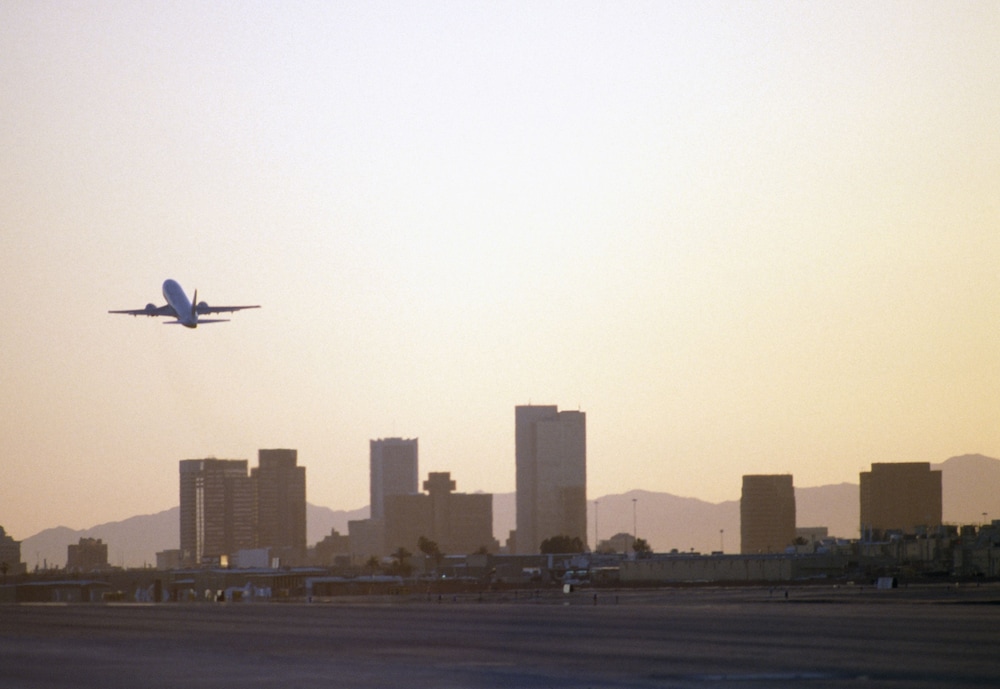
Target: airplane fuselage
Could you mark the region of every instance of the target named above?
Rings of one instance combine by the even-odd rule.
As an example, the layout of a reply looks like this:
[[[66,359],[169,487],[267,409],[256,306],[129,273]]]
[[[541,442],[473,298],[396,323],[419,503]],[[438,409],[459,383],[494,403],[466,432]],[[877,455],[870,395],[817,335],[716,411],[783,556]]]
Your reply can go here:
[[[163,282],[162,291],[163,295],[168,304],[174,310],[178,323],[189,328],[196,328],[198,324],[197,314],[181,286],[174,279],[168,279]]]

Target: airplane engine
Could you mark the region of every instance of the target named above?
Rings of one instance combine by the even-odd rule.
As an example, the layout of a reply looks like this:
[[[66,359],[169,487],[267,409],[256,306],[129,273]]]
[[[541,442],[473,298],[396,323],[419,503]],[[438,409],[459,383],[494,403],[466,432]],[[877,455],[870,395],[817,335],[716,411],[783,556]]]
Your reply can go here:
[[[206,301],[200,301],[202,302],[198,302],[197,307],[196,307],[198,312],[203,312],[208,310],[209,306]]]
[[[153,315],[157,311],[157,307],[152,303],[147,303],[145,310],[148,314]]]

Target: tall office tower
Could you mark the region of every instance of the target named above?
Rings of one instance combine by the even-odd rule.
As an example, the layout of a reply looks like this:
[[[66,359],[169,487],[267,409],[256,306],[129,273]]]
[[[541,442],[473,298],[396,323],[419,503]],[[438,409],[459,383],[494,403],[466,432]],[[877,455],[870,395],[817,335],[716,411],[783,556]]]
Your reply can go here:
[[[742,492],[740,504],[741,554],[780,553],[796,539],[796,508],[792,474],[780,475],[744,475],[742,481]]]
[[[255,544],[254,517],[254,488],[252,479],[247,475],[247,460],[211,459],[180,460],[180,545],[182,562],[187,565],[198,565],[206,561],[218,560],[219,556],[233,554],[238,550],[253,548]]]
[[[516,519],[515,550],[517,554],[537,554],[542,541],[554,536],[579,537],[583,544],[587,545],[586,499],[586,414],[578,411],[559,411],[555,405],[533,406],[515,407],[516,503]]]
[[[940,470],[931,470],[928,462],[911,462],[907,463],[873,463],[871,471],[860,473],[860,526],[862,539],[878,538],[890,529],[912,534],[919,527],[936,527],[942,525],[942,475]]]
[[[261,449],[258,453],[258,467],[252,469],[251,474],[255,484],[255,507],[256,543],[258,548],[270,548],[273,556],[279,556],[284,563],[295,564],[304,560],[306,553],[306,467],[297,466],[297,449]]]
[[[375,520],[383,520],[385,515],[385,497],[389,495],[409,495],[418,493],[418,439],[387,438],[370,441],[370,519]]]

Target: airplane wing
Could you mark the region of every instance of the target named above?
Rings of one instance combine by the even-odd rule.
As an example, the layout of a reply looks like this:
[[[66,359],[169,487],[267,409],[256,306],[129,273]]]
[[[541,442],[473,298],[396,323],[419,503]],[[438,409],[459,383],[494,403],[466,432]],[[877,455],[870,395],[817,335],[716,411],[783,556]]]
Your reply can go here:
[[[217,313],[228,313],[246,309],[260,308],[260,305],[236,306],[209,306],[206,302],[201,302],[196,305],[196,310],[199,315]],[[199,322],[209,322],[207,321],[203,321],[199,319]]]
[[[157,307],[153,304],[147,304],[146,308],[141,309],[123,310],[109,310],[108,313],[115,314],[124,314],[136,316],[155,316],[176,317],[176,313],[174,312],[173,308],[168,305]]]

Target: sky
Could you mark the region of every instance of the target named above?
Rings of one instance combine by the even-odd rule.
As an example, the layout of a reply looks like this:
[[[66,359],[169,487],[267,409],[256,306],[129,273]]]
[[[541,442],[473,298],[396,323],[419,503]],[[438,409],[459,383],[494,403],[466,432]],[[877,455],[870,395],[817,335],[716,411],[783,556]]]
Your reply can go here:
[[[514,406],[534,403],[587,412],[588,498],[640,488],[714,501],[738,499],[743,473],[792,473],[797,487],[854,481],[873,462],[932,461],[972,452],[1000,457],[1000,134],[1000,5],[994,2],[337,2],[0,2],[0,524],[18,540],[58,524],[80,529],[177,505],[179,459],[210,457],[256,460],[258,448],[294,447],[307,471],[308,501],[338,510],[367,505],[369,439],[419,437],[421,473],[450,470],[460,492],[514,491]],[[226,323],[188,329],[106,312],[157,303],[168,277],[211,304],[261,304]]]

